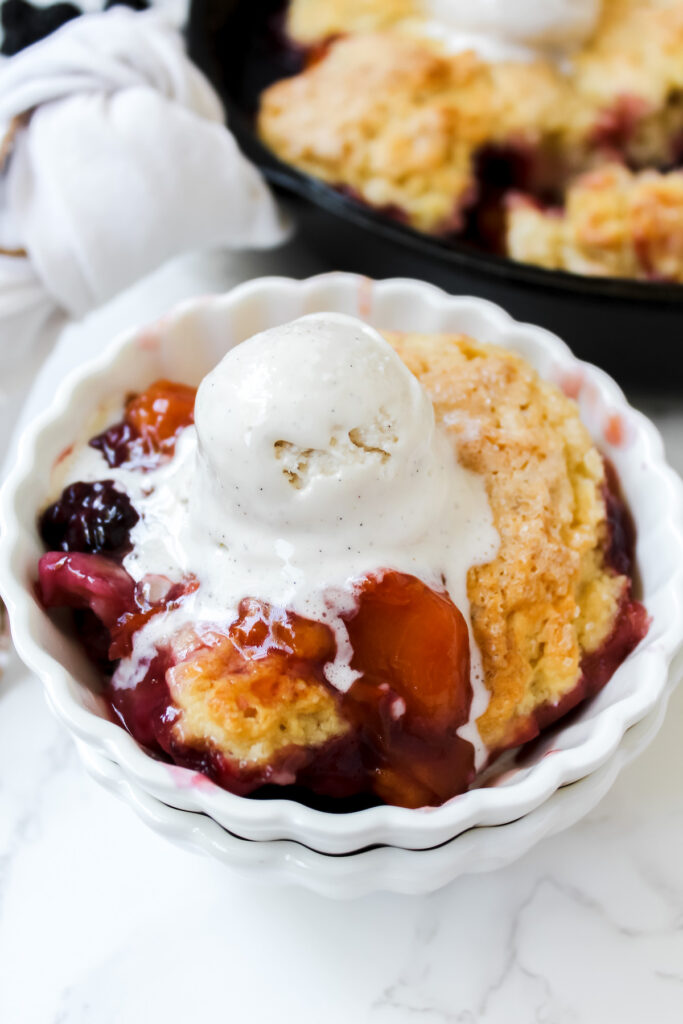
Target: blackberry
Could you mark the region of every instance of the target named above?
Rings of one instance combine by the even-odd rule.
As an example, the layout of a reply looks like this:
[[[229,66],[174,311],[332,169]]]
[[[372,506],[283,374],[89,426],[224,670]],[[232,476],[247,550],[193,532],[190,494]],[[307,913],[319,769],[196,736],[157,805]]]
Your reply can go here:
[[[124,555],[130,548],[130,531],[139,518],[127,495],[117,490],[110,479],[91,483],[78,482],[66,487],[60,498],[45,510],[39,521],[39,531],[46,548],[52,551],[81,552],[94,554],[103,553],[114,555]]]
[[[100,451],[110,467],[115,468],[127,463],[136,461],[135,454],[142,454],[137,451],[141,446],[139,435],[125,420],[113,425],[100,434],[92,438],[89,442],[90,447]]]

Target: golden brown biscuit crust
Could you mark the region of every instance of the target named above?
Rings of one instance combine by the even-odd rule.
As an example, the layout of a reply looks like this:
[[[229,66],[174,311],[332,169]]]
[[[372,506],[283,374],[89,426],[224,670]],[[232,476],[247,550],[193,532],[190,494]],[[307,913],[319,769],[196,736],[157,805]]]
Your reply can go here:
[[[489,144],[559,148],[562,136],[575,124],[574,95],[566,79],[545,62],[487,65],[472,53],[445,54],[437,44],[395,31],[351,36],[334,41],[323,57],[301,74],[274,84],[262,94],[258,123],[260,136],[281,159],[335,186],[348,188],[371,206],[392,210],[420,230],[437,234],[460,229],[463,211],[477,199],[476,153]]]
[[[579,177],[568,191],[565,209],[548,211],[522,199],[511,201],[507,214],[507,245],[510,255],[517,260],[553,269],[562,269],[586,275],[683,282],[683,172],[660,173],[652,170],[635,173],[620,165],[613,165]]]
[[[387,32],[339,39],[324,57],[304,73],[271,86],[263,95],[258,124],[262,138],[282,159],[334,185],[345,185],[374,207],[397,208],[416,226],[427,231],[442,230],[457,225],[460,207],[468,201],[475,185],[471,154],[490,135],[491,72],[470,53],[450,59],[418,41]]]
[[[469,570],[468,589],[474,635],[482,655],[490,704],[478,723],[483,741],[491,751],[510,745],[524,734],[530,713],[549,703],[555,704],[573,689],[581,677],[581,654],[597,649],[612,630],[629,581],[604,566],[602,552],[606,536],[603,461],[580,420],[577,405],[554,386],[541,380],[528,364],[511,352],[480,344],[464,337],[387,333],[388,339],[431,396],[437,419],[452,436],[462,465],[483,475],[500,541],[499,553],[491,563]]]
[[[188,637],[176,637],[175,647],[186,645],[179,663],[168,670],[166,677],[171,696],[181,713],[175,725],[176,738],[181,745],[200,748],[214,747],[244,771],[259,769],[277,762],[279,755],[286,754],[294,748],[310,751],[347,732],[350,726],[339,714],[337,699],[328,686],[311,674],[302,671],[300,662],[293,662],[275,653],[257,657],[246,655],[220,630],[203,630],[199,637],[188,631]]]
[[[457,232],[464,224],[463,211],[478,201],[477,156],[487,146],[525,147],[534,157],[535,169],[520,187],[547,196],[549,184],[558,202],[579,174],[614,163],[615,154],[636,168],[671,166],[683,133],[683,3],[679,0],[606,0],[596,32],[566,68],[543,60],[486,64],[472,54],[447,54],[440,44],[409,29],[422,9],[418,0],[394,0],[385,4],[374,0],[294,0],[289,9],[289,30],[304,43],[348,33],[333,41],[320,60],[297,76],[275,84],[263,94],[258,128],[264,140],[282,159],[335,186],[344,186],[369,204],[404,219],[420,230],[432,233]],[[529,237],[528,218],[518,229],[531,252],[518,257],[519,243],[513,238],[508,255],[547,266],[569,264],[550,258],[554,235],[547,224],[547,239]],[[657,234],[658,259],[664,246],[665,224],[657,212],[658,225],[643,226],[648,238]],[[642,230],[635,222],[630,247],[638,250]],[[625,259],[617,272],[638,276]]]

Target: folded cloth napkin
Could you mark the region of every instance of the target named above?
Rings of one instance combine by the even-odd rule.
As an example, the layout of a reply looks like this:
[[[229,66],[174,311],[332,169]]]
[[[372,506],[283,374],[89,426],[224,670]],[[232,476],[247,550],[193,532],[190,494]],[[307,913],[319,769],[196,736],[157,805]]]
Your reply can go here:
[[[71,21],[50,37],[23,51],[0,68],[0,123],[13,128],[0,196],[0,249],[24,249],[39,283],[57,306],[78,317],[178,253],[205,247],[269,247],[282,241],[286,235],[272,198],[257,170],[244,159],[226,128],[221,103],[209,83],[185,55],[180,35],[159,12],[138,13],[119,7]],[[3,256],[0,271],[0,340],[4,308],[17,318],[6,268],[11,256]],[[33,317],[46,300],[40,291],[22,285],[27,314]]]
[[[116,7],[71,21],[54,34],[0,64],[0,450],[7,439],[28,386],[59,330],[72,317],[79,317],[175,256],[205,247],[258,248],[280,244],[288,234],[260,173],[243,157],[225,125],[221,102],[206,79],[186,56],[180,34],[165,14]]]

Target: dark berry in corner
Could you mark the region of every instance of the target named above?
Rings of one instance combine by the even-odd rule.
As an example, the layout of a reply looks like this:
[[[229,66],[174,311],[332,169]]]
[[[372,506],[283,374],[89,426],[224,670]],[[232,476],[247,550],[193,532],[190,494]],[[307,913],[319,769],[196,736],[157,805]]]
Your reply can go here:
[[[39,522],[40,534],[47,549],[53,551],[80,552],[93,554],[104,553],[112,555],[125,554],[130,548],[130,531],[139,518],[127,495],[117,490],[111,480],[90,483],[78,482],[67,487],[58,500],[44,511]]]
[[[112,7],[121,5],[126,6],[138,11],[143,11],[149,8],[150,4],[147,0],[106,0],[104,7],[105,10],[109,10]]]
[[[35,6],[25,0],[5,0],[0,9],[0,23],[3,29],[0,53],[8,57],[17,54],[23,49],[45,38],[68,21],[81,15],[81,9],[70,2],[62,2],[46,6]]]
[[[133,468],[145,470],[154,468],[173,455],[176,442],[181,432],[194,422],[194,408],[196,389],[162,379],[153,383],[142,393],[130,397],[126,403],[123,420],[114,424],[102,433],[90,439],[89,445],[100,451],[111,468],[126,464]]]

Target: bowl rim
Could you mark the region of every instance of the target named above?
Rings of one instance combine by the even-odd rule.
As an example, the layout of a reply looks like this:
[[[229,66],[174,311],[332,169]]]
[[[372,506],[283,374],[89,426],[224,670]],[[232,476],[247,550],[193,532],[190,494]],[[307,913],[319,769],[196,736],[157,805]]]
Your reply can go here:
[[[31,583],[21,566],[21,557],[35,532],[35,510],[22,507],[22,491],[30,479],[41,443],[59,433],[61,422],[68,419],[73,394],[87,381],[106,376],[110,367],[150,332],[149,324],[130,329],[112,340],[99,354],[73,370],[60,385],[51,404],[26,427],[19,441],[13,466],[0,493],[0,589],[8,607],[12,632],[19,655],[42,680],[51,706],[73,734],[117,762],[132,781],[170,805],[202,812],[247,839],[295,839],[324,852],[343,853],[377,843],[418,848],[429,848],[477,825],[502,824],[532,811],[561,786],[590,774],[615,752],[626,730],[652,709],[665,688],[669,663],[683,641],[683,483],[664,460],[662,439],[653,424],[628,404],[616,383],[597,367],[577,361],[561,340],[543,328],[518,323],[492,302],[467,296],[452,296],[433,285],[403,277],[374,282],[358,275],[335,272],[297,281],[282,277],[257,278],[223,294],[188,300],[163,316],[161,325],[203,315],[209,310],[235,315],[254,302],[266,308],[272,323],[291,318],[275,312],[295,297],[300,302],[331,295],[352,296],[361,307],[370,289],[373,296],[409,295],[412,302],[449,311],[449,315],[481,318],[500,344],[528,339],[573,374],[580,370],[585,386],[593,389],[611,409],[624,416],[646,448],[652,486],[659,488],[661,515],[656,531],[666,559],[665,578],[654,595],[667,612],[624,664],[638,665],[640,684],[632,693],[596,714],[589,736],[575,747],[550,752],[520,779],[504,786],[471,790],[439,807],[414,810],[384,806],[341,814],[324,812],[281,798],[260,802],[226,792],[196,773],[155,760],[120,726],[83,707],[71,692],[75,677],[41,644],[41,631],[48,618],[35,599]]]
[[[437,847],[419,850],[385,846],[353,852],[344,856],[329,855],[288,839],[255,844],[227,831],[207,815],[168,806],[131,781],[118,765],[82,742],[76,742],[80,758],[91,778],[125,802],[142,822],[167,839],[192,851],[216,858],[244,877],[261,882],[294,884],[329,898],[350,899],[381,891],[420,896],[444,887],[463,875],[480,873],[504,867],[528,853],[542,838],[552,837],[577,823],[601,801],[610,790],[621,770],[643,752],[660,730],[676,677],[647,716],[627,731],[615,753],[595,772],[554,792],[539,808],[505,825],[475,827]]]

